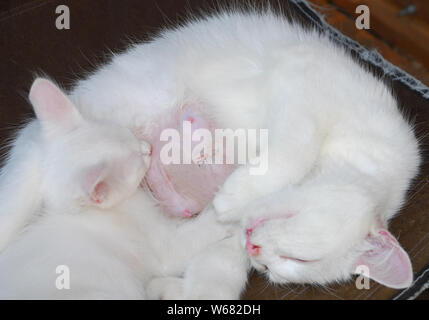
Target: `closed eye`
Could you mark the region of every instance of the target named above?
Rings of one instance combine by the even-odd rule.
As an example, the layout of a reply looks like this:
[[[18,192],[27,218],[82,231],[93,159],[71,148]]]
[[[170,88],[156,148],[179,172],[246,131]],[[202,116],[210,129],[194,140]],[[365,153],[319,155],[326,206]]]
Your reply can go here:
[[[280,255],[280,258],[285,260],[289,260],[297,262],[304,263],[315,262],[319,260],[307,260],[296,258],[286,256],[282,255]]]

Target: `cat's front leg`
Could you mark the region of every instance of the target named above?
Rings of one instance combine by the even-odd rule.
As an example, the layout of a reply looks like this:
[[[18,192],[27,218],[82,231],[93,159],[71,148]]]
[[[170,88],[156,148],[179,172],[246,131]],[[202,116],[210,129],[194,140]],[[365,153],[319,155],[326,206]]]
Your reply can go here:
[[[167,299],[206,300],[221,299],[234,300],[239,299],[247,279],[247,272],[249,268],[249,262],[244,250],[240,244],[239,236],[237,235],[232,237],[222,240],[208,247],[194,257],[188,265],[182,278],[176,277],[157,278],[151,281],[145,290],[150,299]]]
[[[246,165],[238,168],[230,175],[213,200],[213,206],[217,214],[218,221],[225,222],[240,221],[242,214],[239,209],[244,207],[254,199],[259,197],[256,195],[259,193],[253,186],[252,179],[249,175],[248,168]],[[263,184],[263,181],[259,182]]]
[[[278,191],[286,187],[295,185],[301,181],[312,168],[318,156],[323,137],[321,130],[318,125],[317,121],[310,116],[289,114],[287,120],[281,121],[277,119],[269,130],[269,137],[268,144],[260,146],[262,151],[258,159],[254,159],[259,163],[257,170],[250,165],[241,166],[230,175],[213,200],[213,204],[217,212],[220,221],[239,221],[243,213],[238,209],[243,208],[253,201]]]
[[[145,289],[146,294],[146,298],[150,300],[180,300],[184,299],[183,278],[177,277],[158,277],[160,278],[155,278],[149,282]]]
[[[195,256],[185,271],[183,286],[185,299],[223,299],[234,300],[239,299],[247,280],[247,273],[250,266],[248,258],[240,242],[240,235],[236,235],[220,241],[205,249],[199,254]]]

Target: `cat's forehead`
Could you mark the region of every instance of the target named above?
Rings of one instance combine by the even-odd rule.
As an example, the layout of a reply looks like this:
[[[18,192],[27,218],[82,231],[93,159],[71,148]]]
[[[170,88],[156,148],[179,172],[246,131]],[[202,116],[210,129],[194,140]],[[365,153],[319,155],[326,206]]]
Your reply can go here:
[[[347,223],[333,219],[325,219],[328,217],[321,217],[313,216],[311,220],[296,215],[286,220],[274,220],[265,222],[271,224],[269,233],[265,232],[262,228],[260,232],[255,232],[252,239],[257,244],[262,238],[267,237],[272,238],[272,241],[278,243],[278,247],[283,249],[285,254],[293,256],[295,255],[307,257],[313,259],[317,259],[340,254],[359,243],[363,240],[366,233],[366,226],[363,224],[358,225],[351,221]]]
[[[124,159],[129,155],[140,151],[140,143],[137,139],[128,129],[117,126],[94,123],[89,123],[76,129],[64,136],[59,137],[47,145],[48,152],[50,157],[54,156],[59,161],[70,162],[84,164],[88,162],[101,161],[108,161],[114,159]]]
[[[126,147],[137,147],[138,143],[139,143],[136,137],[127,128],[111,124],[97,123],[89,122],[84,126],[76,130],[72,135],[72,139],[77,142],[81,142],[85,144],[102,145],[109,145],[114,146],[114,145]]]

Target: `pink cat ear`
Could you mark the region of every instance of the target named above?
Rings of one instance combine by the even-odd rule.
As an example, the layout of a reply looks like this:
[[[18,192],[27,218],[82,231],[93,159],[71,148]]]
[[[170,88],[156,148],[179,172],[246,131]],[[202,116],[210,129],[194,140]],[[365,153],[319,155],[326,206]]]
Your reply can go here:
[[[413,273],[411,263],[408,255],[391,233],[384,229],[381,229],[370,235],[365,240],[369,246],[368,250],[360,256],[355,266],[366,266],[369,270],[369,277],[374,280],[388,287],[399,289],[408,287],[411,285],[413,278]]]
[[[82,178],[82,187],[86,195],[89,202],[96,205],[103,205],[107,200],[109,196],[110,191],[110,187],[106,179],[106,175],[105,174],[106,168],[105,164],[98,164],[86,170],[85,171]]]
[[[65,94],[53,83],[46,79],[38,78],[34,82],[30,90],[29,97],[30,101],[32,104],[37,117],[40,121],[43,129],[49,132],[53,131],[56,133],[66,132],[77,126],[81,120],[81,117],[78,111]]]

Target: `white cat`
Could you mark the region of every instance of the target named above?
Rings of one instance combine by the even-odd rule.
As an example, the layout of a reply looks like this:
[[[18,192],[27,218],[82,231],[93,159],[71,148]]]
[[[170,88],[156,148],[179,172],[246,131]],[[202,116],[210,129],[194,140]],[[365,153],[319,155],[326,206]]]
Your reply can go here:
[[[175,287],[174,298],[209,298],[238,299],[245,284],[248,265],[248,260],[237,236],[231,236],[233,228],[216,223],[214,210],[208,210],[196,218],[186,222],[166,217],[148,194],[138,186],[149,166],[150,160],[150,145],[138,141],[128,129],[110,124],[84,120],[74,106],[60,90],[47,80],[39,79],[33,85],[29,95],[38,119],[32,122],[31,128],[39,127],[38,136],[41,207],[34,212],[35,218],[0,255],[0,298],[22,298],[44,299],[48,298],[113,299],[167,298],[162,283],[170,276],[182,277],[185,284]]]
[[[420,159],[418,147],[412,128],[400,113],[390,88],[351,58],[349,54],[315,31],[306,30],[270,12],[256,13],[225,12],[205,19],[197,19],[175,30],[166,30],[150,42],[135,45],[87,78],[78,82],[71,93],[71,99],[86,118],[112,122],[130,128],[156,148],[160,130],[186,118],[184,111],[198,114],[210,127],[269,129],[269,144],[258,146],[269,165],[268,173],[260,176],[249,176],[247,166],[239,166],[227,179],[212,202],[221,221],[242,221],[242,234],[253,266],[265,273],[275,282],[324,283],[348,279],[360,264],[367,266],[373,279],[393,288],[407,287],[412,281],[412,270],[409,257],[387,230],[389,221],[402,206],[410,182],[417,172]],[[168,184],[165,172],[171,170],[155,161],[148,173],[150,187],[158,200],[164,191],[171,195],[165,200],[170,213],[181,215],[201,209],[183,195],[174,183]],[[204,186],[204,179],[190,180],[192,186]],[[181,173],[183,169],[177,168],[176,179],[187,179]]]
[[[357,265],[367,265],[371,278],[388,286],[397,288],[409,286],[412,279],[412,270],[408,256],[387,229],[389,221],[403,204],[410,181],[416,175],[420,159],[417,141],[411,127],[400,113],[390,88],[351,58],[349,54],[315,31],[307,31],[272,13],[241,13],[233,12],[193,21],[175,30],[165,31],[149,43],[137,45],[120,55],[115,56],[110,63],[85,80],[78,82],[72,94],[80,109],[91,117],[109,119],[113,112],[119,115],[114,120],[126,126],[136,125],[149,131],[153,122],[177,109],[185,101],[196,99],[204,112],[219,128],[269,128],[269,146],[259,146],[269,158],[269,172],[261,176],[249,176],[247,167],[239,167],[229,177],[213,202],[221,220],[242,220],[249,234],[247,243],[253,266],[267,273],[274,282],[324,283],[347,279],[355,272]],[[290,214],[294,215],[287,219],[272,220]],[[253,245],[260,250],[251,250]]]

